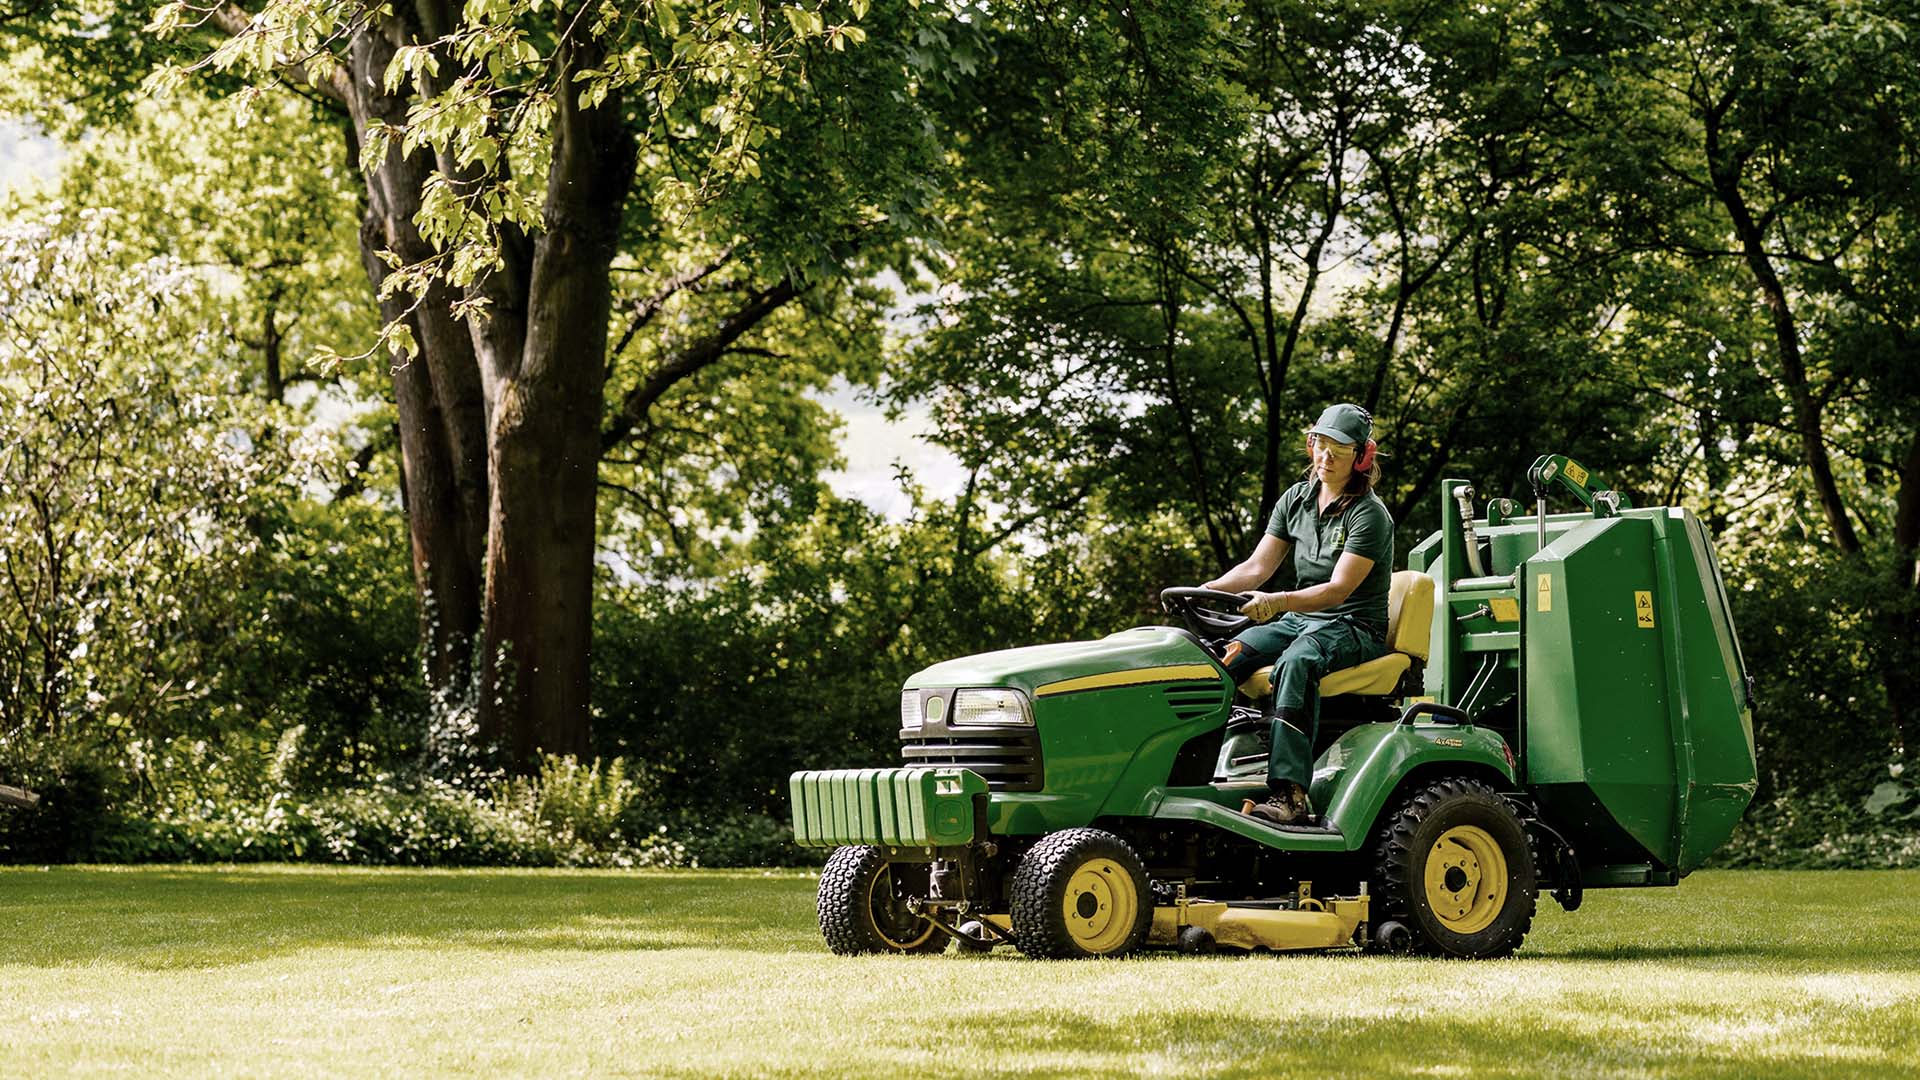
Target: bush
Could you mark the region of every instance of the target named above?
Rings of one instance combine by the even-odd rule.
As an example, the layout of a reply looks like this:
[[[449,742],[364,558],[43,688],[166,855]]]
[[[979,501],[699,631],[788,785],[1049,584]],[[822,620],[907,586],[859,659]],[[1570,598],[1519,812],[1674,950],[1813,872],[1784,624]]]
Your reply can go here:
[[[37,808],[30,810],[15,808],[0,809],[0,852],[13,853],[17,861],[49,863],[77,861],[91,857],[111,828],[108,793],[111,775],[97,764],[81,761],[67,764],[45,782],[33,785],[41,799]]]
[[[469,791],[434,785],[413,791],[376,788],[347,791],[303,801],[276,796],[260,807],[223,806],[190,816],[121,816],[93,857],[118,862],[213,862],[306,861],[366,865],[421,866],[679,866],[689,861],[684,849],[664,836],[644,837],[637,844],[618,839],[597,846],[552,829],[517,805],[495,804]]]
[[[618,847],[627,839],[622,828],[632,810],[642,804],[642,785],[629,778],[623,759],[615,757],[603,765],[598,758],[585,767],[572,757],[544,756],[539,777],[514,777],[493,786],[491,799],[498,808],[541,825],[549,835],[591,848]]]
[[[672,837],[686,852],[689,865],[705,867],[818,867],[824,863],[826,853],[817,849],[802,848],[794,844],[790,824],[765,815],[744,811],[716,814],[682,810],[655,828],[662,837]]]
[[[1788,790],[1754,805],[1727,844],[1711,861],[1714,866],[1765,868],[1875,869],[1920,867],[1920,787],[1903,780],[1899,764],[1866,800],[1849,797],[1832,788],[1807,791]]]
[[[13,862],[213,862],[314,861],[366,865],[635,867],[692,865],[696,856],[657,825],[642,825],[643,788],[618,761],[582,765],[569,758],[549,758],[540,776],[500,783],[484,794],[436,780],[401,787],[387,783],[314,794],[299,794],[287,785],[298,729],[276,742],[264,762],[212,755],[204,744],[160,747],[155,759],[196,775],[144,803],[108,786],[116,771],[99,763],[74,764],[43,788],[40,809],[0,811],[0,859]]]

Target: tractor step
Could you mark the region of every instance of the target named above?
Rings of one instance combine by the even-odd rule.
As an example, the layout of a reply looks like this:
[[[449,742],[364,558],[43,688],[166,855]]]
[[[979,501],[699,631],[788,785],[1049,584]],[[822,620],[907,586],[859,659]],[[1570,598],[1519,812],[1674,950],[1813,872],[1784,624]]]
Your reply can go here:
[[[1323,820],[1320,824],[1274,824],[1262,822],[1265,826],[1280,832],[1292,834],[1337,837],[1344,837],[1343,832],[1336,826]]]
[[[1287,834],[1332,837],[1344,837],[1343,831],[1316,814],[1316,822],[1309,824],[1277,824],[1259,819],[1248,818],[1262,827]],[[1208,786],[1225,795],[1239,797],[1246,800],[1264,797],[1268,790],[1265,778],[1215,780]]]

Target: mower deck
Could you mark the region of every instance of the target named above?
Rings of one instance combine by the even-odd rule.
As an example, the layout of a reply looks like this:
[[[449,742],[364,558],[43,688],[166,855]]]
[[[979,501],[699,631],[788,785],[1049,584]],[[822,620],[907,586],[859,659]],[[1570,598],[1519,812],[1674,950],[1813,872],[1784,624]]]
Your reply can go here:
[[[1211,952],[1218,948],[1237,950],[1301,951],[1330,949],[1366,944],[1360,929],[1369,922],[1369,896],[1316,899],[1310,895],[1311,884],[1305,882],[1299,896],[1284,900],[1229,902],[1201,899],[1181,899],[1172,904],[1153,907],[1151,928],[1142,946],[1149,948],[1172,948],[1191,953]],[[990,914],[979,917],[1001,932],[994,937],[1012,941],[1011,919],[1008,914]]]

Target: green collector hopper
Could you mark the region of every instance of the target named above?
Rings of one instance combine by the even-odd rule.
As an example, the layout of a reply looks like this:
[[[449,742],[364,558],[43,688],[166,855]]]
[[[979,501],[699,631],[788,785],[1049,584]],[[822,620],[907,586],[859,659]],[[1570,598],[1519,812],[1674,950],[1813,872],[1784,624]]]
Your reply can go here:
[[[1700,521],[1684,509],[1666,508],[1581,523],[1569,528],[1527,563],[1521,665],[1528,783],[1545,807],[1617,856],[1630,853],[1629,843],[1680,874],[1695,868],[1726,839],[1753,795],[1756,770],[1745,678],[1717,567]]]
[[[1535,464],[1536,489],[1556,478],[1588,505],[1590,513],[1514,517],[1515,503],[1494,499],[1484,519],[1470,516],[1472,488],[1463,481],[1444,481],[1447,499],[1464,513],[1442,515],[1445,527],[1412,552],[1410,563],[1436,577],[1440,599],[1427,692],[1517,736],[1522,781],[1578,851],[1588,886],[1665,883],[1692,870],[1725,841],[1753,796],[1756,773],[1748,684],[1711,541],[1699,519],[1683,508],[1631,509],[1620,496],[1587,489],[1588,474],[1576,464],[1554,456]]]

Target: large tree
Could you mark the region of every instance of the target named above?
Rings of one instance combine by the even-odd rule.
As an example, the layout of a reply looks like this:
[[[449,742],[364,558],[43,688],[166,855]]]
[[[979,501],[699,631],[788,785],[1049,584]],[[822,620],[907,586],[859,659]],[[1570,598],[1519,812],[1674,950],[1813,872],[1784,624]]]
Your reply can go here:
[[[936,319],[895,389],[944,402],[941,433],[976,476],[961,501],[1004,508],[981,542],[1097,504],[1122,520],[1177,512],[1215,566],[1231,565],[1250,547],[1269,508],[1301,469],[1297,435],[1330,399],[1369,402],[1392,454],[1385,493],[1402,520],[1425,508],[1450,467],[1505,481],[1545,448],[1576,452],[1633,435],[1640,407],[1597,379],[1614,353],[1606,312],[1619,304],[1604,228],[1555,141],[1565,134],[1553,103],[1569,71],[1527,4],[1464,13],[1371,0],[1331,5],[1252,0],[1139,17],[1076,18],[1021,11],[996,54],[1000,72],[955,118],[968,133],[967,184],[948,212],[954,221]],[[987,510],[959,521],[978,528]]]
[[[930,197],[940,168],[938,131],[923,114],[946,78],[967,70],[969,27],[948,8],[902,4],[607,3],[363,3],[272,0],[261,6],[165,4],[151,22],[179,43],[156,85],[197,78],[247,104],[283,85],[310,99],[312,122],[339,127],[364,180],[359,219],[360,257],[387,326],[375,355],[391,364],[406,503],[431,684],[448,700],[472,692],[481,736],[523,767],[540,751],[585,753],[592,593],[603,468],[669,467],[679,425],[659,421],[678,395],[691,390],[709,404],[727,375],[766,390],[770,371],[816,385],[826,376],[768,347],[767,331],[800,323],[857,323],[878,298],[840,285],[884,261]],[[144,43],[111,72],[85,74],[84,38],[132,36],[128,10],[105,20],[74,12],[18,28],[54,70],[120,89],[155,62],[156,47]],[[785,418],[818,429],[817,415]]]
[[[1848,607],[1865,615],[1866,651],[1882,683],[1896,748],[1914,737],[1920,638],[1920,305],[1910,281],[1920,236],[1920,78],[1909,42],[1920,30],[1920,13],[1910,4],[1772,0],[1753,4],[1679,3],[1603,17],[1591,28],[1579,65],[1599,76],[1574,108],[1594,131],[1592,160],[1609,188],[1637,193],[1635,213],[1620,215],[1618,232],[1627,242],[1673,260],[1702,283],[1678,317],[1707,332],[1699,344],[1709,377],[1677,389],[1685,411],[1699,420],[1690,452],[1720,474],[1730,438],[1748,433],[1747,456],[1764,461],[1776,447],[1812,511],[1813,533],[1858,585]],[[1731,283],[1732,318],[1705,315],[1711,283]]]

